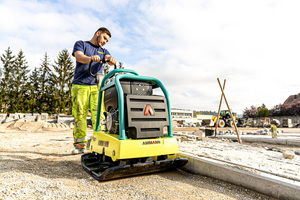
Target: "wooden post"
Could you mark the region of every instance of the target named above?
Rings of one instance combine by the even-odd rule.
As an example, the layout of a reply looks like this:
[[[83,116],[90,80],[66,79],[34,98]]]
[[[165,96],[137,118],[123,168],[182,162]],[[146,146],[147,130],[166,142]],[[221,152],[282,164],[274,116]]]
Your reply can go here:
[[[217,118],[216,122],[215,131],[215,137],[216,137],[218,126],[219,119],[221,108],[223,98],[223,94],[221,94],[221,96],[219,106]],[[226,82],[226,78],[224,81],[223,87],[223,91],[224,91]]]
[[[218,83],[225,101],[230,114],[231,118],[233,121],[234,126],[238,139],[239,143],[242,144],[242,142],[239,136],[239,133],[234,119],[230,108],[224,92],[221,85],[219,78],[217,78]]]

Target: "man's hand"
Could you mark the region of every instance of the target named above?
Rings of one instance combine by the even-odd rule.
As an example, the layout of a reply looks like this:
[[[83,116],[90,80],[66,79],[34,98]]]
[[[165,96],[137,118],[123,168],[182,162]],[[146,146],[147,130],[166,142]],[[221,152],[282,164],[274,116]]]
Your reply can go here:
[[[110,55],[105,55],[104,60],[110,65],[116,65],[117,64],[117,60],[115,59]],[[108,61],[110,62],[107,62]]]
[[[83,64],[86,64],[92,61],[94,62],[98,62],[102,63],[101,59],[100,59],[99,55],[95,55],[91,57],[84,55],[83,52],[79,51],[76,51],[74,54],[77,62],[79,62]]]
[[[102,63],[101,59],[100,59],[99,55],[95,55],[91,57],[91,60],[94,62],[98,62]]]
[[[102,61],[99,56],[100,55],[95,55],[91,57],[85,55],[80,51],[76,51],[74,54],[77,62],[79,62],[85,64],[89,63],[91,61],[95,62],[99,62],[102,63]],[[109,61],[108,64],[111,65],[116,65],[117,61],[117,60],[113,58],[113,57],[109,55],[105,55],[104,60],[105,62]]]

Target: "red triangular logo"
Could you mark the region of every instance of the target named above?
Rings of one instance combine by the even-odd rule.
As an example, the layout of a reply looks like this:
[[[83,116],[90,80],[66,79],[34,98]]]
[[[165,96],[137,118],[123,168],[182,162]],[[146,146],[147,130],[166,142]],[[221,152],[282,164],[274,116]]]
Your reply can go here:
[[[145,107],[144,112],[144,116],[146,116],[150,113],[151,116],[154,116],[154,113],[150,105],[148,103]]]

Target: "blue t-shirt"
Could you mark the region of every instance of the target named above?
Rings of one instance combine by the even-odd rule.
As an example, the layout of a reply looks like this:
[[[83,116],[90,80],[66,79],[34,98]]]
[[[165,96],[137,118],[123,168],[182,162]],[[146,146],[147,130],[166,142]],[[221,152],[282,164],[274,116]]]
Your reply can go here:
[[[77,41],[74,46],[72,54],[74,56],[75,51],[82,51],[84,55],[88,56],[99,55],[101,60],[103,60],[105,55],[110,55],[109,51],[101,47],[98,47],[94,45],[88,41]],[[76,61],[76,66],[75,70],[74,77],[72,84],[87,85],[96,85],[95,80],[95,78],[90,75],[88,70],[89,66],[89,63],[85,64],[80,63]],[[102,73],[102,68],[103,70],[102,64],[98,62],[93,62],[91,68],[91,72],[96,75],[96,73]]]

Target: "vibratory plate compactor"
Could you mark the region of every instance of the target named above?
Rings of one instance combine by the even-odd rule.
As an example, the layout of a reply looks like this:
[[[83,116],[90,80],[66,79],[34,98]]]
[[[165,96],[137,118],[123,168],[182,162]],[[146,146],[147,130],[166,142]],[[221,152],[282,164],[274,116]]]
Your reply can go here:
[[[140,76],[136,71],[127,69],[115,69],[107,74],[103,79],[99,91],[98,107],[97,114],[96,127],[90,142],[90,153],[82,155],[81,160],[83,168],[96,179],[100,181],[162,171],[175,169],[183,166],[188,162],[187,158],[177,158],[178,148],[177,142],[172,133],[170,103],[168,93],[163,84],[157,79],[152,77]],[[160,88],[164,96],[153,95],[153,90]],[[167,134],[162,130],[167,126]]]

